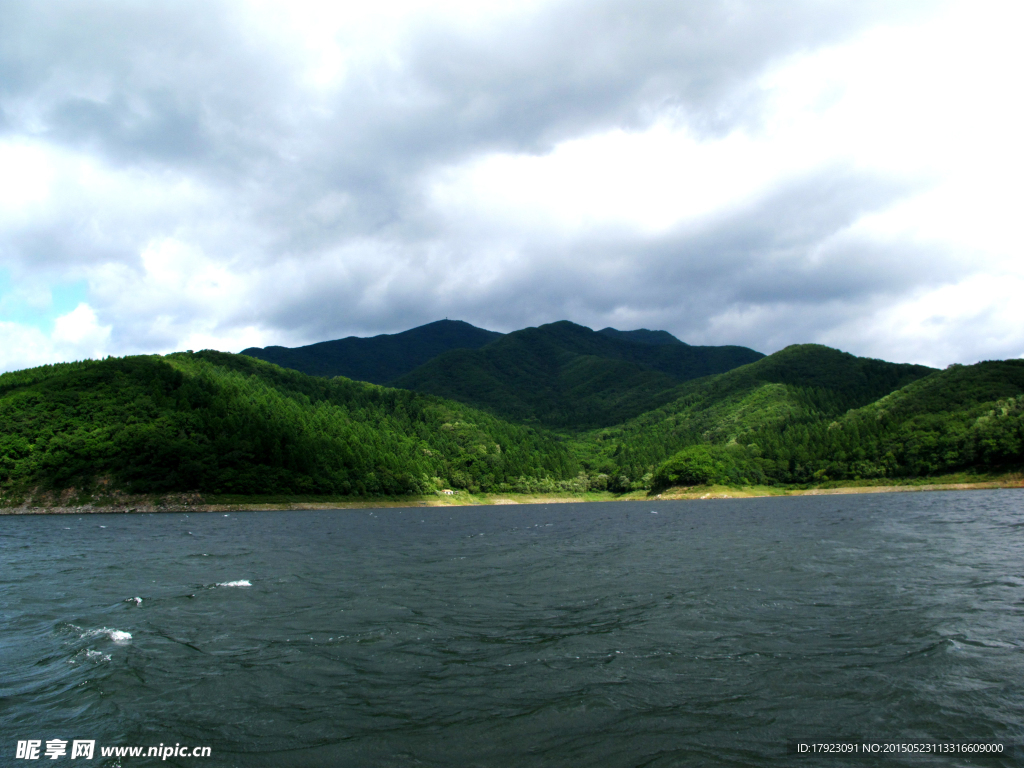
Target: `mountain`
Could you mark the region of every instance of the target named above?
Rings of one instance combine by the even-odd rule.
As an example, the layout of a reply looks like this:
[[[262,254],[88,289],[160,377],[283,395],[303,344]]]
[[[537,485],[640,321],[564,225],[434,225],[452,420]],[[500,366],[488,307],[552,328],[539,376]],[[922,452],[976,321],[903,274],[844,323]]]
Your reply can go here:
[[[820,345],[808,344],[791,346],[755,362],[718,375],[686,383],[675,391],[675,400],[626,422],[588,436],[588,466],[600,467],[606,473],[637,480],[678,451],[690,445],[735,443],[747,440],[751,434],[836,418],[853,408],[863,406],[935,371],[931,368],[858,357]]]
[[[597,332],[610,337],[642,344],[659,345],[668,344],[685,345],[685,343],[666,331],[660,330],[655,330],[641,329],[630,331],[623,331],[608,327]]]
[[[722,482],[802,483],[830,479],[917,476],[970,469],[983,470],[1024,466],[1024,361],[1011,360],[952,367],[942,372],[926,367],[861,358],[817,345],[800,345],[787,348],[748,366],[682,386],[679,399],[621,425],[591,433],[580,446],[585,468],[625,479],[618,484],[634,483],[649,472],[666,481],[680,478],[683,466],[720,466]]]
[[[641,338],[663,338],[655,331],[601,333],[567,321],[563,321],[510,333],[480,349],[448,351],[392,382],[394,386],[442,396],[481,408],[506,419],[558,428],[585,429],[618,423],[677,398],[676,388],[685,381],[729,370],[764,357],[759,352],[739,346],[701,347],[677,343],[649,343],[623,339],[637,332]]]
[[[1024,467],[1024,360],[985,361],[971,366],[954,365],[904,387],[859,409],[851,410],[840,419],[807,431],[804,451],[796,451],[773,435],[764,435],[762,453],[785,463],[799,461],[818,474],[834,479],[850,477],[918,476],[972,469],[1019,469]]]
[[[49,366],[0,375],[0,497],[35,487],[58,489],[118,488],[134,492],[295,493],[376,495],[425,492],[444,487],[502,489],[524,477],[554,490],[558,481],[572,480],[580,466],[560,441],[461,405],[425,395],[348,380],[312,377],[245,356],[206,351],[158,356],[141,356]]]
[[[351,379],[379,384],[385,384],[409,372],[437,355],[456,349],[476,349],[502,337],[500,333],[478,328],[461,321],[441,320],[396,334],[384,334],[368,338],[351,337],[294,348],[275,346],[245,349],[240,353],[311,375],[331,377],[344,376]]]
[[[876,401],[831,420],[825,414],[753,428],[731,443],[694,442],[670,457],[655,470],[651,483],[656,487],[710,483],[803,483],[835,480],[921,477],[959,472],[985,472],[1019,470],[1024,466],[1024,360],[1007,360],[952,367],[913,382]]]
[[[1024,469],[1024,360],[992,361],[942,370],[861,358],[817,345],[798,345],[734,369],[669,387],[673,400],[619,424],[569,436],[514,424],[472,407],[431,395],[338,378],[313,377],[247,356],[208,351],[61,364],[0,375],[0,507],[15,504],[35,488],[66,491],[77,499],[112,491],[364,495],[422,493],[446,487],[497,492],[532,491],[633,490],[715,482],[780,484]],[[647,345],[619,341],[569,323],[511,333],[476,352],[458,351],[444,355],[468,360],[466,372],[487,376],[511,395],[515,384],[578,382],[577,388],[551,389],[553,401],[598,382],[584,399],[596,410],[609,404],[596,393],[618,392],[617,408],[642,398],[644,386],[672,378],[636,350],[699,349],[682,345]],[[518,394],[521,407],[540,408],[544,392]]]

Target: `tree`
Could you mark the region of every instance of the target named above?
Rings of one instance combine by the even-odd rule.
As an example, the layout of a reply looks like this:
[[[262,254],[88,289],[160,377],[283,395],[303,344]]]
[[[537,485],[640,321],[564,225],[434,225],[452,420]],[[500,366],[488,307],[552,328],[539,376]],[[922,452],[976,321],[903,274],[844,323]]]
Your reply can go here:
[[[656,471],[654,477],[654,488],[660,489],[675,485],[683,485],[687,486],[709,484],[725,474],[725,466],[713,455],[713,447],[706,445],[694,445],[683,449],[664,462]]]

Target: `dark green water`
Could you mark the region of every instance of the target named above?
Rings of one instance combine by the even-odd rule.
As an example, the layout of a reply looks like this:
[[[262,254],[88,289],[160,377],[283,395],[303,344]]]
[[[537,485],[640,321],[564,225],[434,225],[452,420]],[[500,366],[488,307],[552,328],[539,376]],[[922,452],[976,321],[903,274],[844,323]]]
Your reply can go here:
[[[1024,743],[1024,491],[1000,491],[648,503],[210,514],[0,517],[0,765],[114,765],[98,755],[99,745],[210,745],[212,758],[167,760],[163,765],[242,766],[533,766],[845,765],[847,761],[786,755],[790,739]],[[95,760],[16,760],[18,739],[96,739]],[[1017,765],[1014,757],[992,759],[937,757],[856,760],[855,765]],[[156,760],[123,758],[121,766],[157,764]]]

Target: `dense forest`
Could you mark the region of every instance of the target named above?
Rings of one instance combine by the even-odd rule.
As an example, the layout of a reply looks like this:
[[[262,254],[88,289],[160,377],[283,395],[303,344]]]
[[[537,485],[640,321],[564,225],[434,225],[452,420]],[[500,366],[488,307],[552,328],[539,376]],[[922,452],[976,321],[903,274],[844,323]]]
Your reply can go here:
[[[807,345],[789,348],[760,362],[721,376],[697,382],[675,402],[613,429],[590,433],[580,441],[581,464],[609,475],[611,487],[690,485],[706,483],[739,484],[803,484],[836,480],[919,477],[959,471],[1005,471],[1024,468],[1024,360],[993,361],[939,371],[857,358],[822,347]],[[822,376],[810,376],[812,366],[823,370]],[[793,370],[803,371],[800,378],[790,377]]]
[[[558,480],[572,478],[580,468],[561,440],[440,398],[343,379],[314,378],[245,356],[213,352],[111,359],[50,366],[0,375],[0,484],[5,486],[82,487],[103,480],[135,493],[189,490],[225,493],[295,493],[367,495],[421,493],[450,486],[479,489],[510,487],[520,476]]]
[[[120,358],[48,366],[0,375],[0,491],[105,487],[144,493],[178,492],[378,496],[429,493],[446,488],[493,492],[625,491],[706,484],[803,484],[837,480],[920,477],[958,471],[992,472],[1024,469],[1024,360],[994,361],[942,370],[861,358],[817,345],[798,345],[729,370],[680,383],[672,374],[673,350],[701,349],[659,338],[637,344],[614,335],[555,325],[554,333],[508,335],[477,350],[506,365],[500,392],[519,386],[518,402],[531,406],[517,420],[515,407],[483,408],[432,394],[350,380],[310,376],[247,356],[210,351]],[[546,389],[536,384],[591,365],[605,373],[587,378],[577,411],[569,394],[547,391],[561,414],[558,430],[540,423]],[[620,423],[592,428],[595,409],[606,415],[643,400],[652,374],[666,377],[670,398]],[[611,375],[625,364],[639,377]],[[437,359],[460,359],[461,352],[445,352]]]
[[[759,352],[739,346],[702,347],[686,345],[665,332],[640,331],[624,332],[608,329],[598,331],[563,321],[513,332],[476,350],[454,350],[440,355],[390,383],[394,386],[434,394],[470,404],[509,420],[551,428],[574,431],[616,424],[677,399],[681,383],[730,370],[765,357]]]
[[[799,429],[834,420],[851,409],[864,406],[912,382],[935,373],[935,369],[857,357],[819,345],[794,345],[756,362],[717,376],[706,377],[681,386],[673,402],[612,428],[595,431],[581,437],[578,448],[585,466],[609,475],[614,488],[649,484],[656,467],[680,450],[692,445],[731,446],[753,442],[749,435],[788,434],[787,440],[796,436]],[[802,476],[753,473],[750,481],[806,482]]]

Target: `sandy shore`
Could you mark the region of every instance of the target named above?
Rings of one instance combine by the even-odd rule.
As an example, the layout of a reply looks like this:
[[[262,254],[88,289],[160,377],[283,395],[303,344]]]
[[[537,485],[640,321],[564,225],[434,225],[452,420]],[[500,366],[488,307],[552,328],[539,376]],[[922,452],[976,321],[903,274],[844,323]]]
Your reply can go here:
[[[120,495],[94,503],[78,504],[70,503],[69,493],[55,494],[40,494],[17,506],[0,507],[0,515],[69,514],[111,514],[182,512],[210,512],[427,507],[448,506],[496,506],[522,504],[543,504],[620,501],[697,500],[756,498],[771,496],[820,495],[977,490],[1007,488],[1024,489],[1024,476],[1015,474],[987,482],[848,486],[828,488],[790,489],[763,486],[750,488],[708,487],[672,488],[653,496],[640,491],[624,495],[606,493],[591,493],[583,495],[484,494],[476,495],[460,493],[453,496],[413,497],[408,499],[332,501],[209,503],[199,494],[173,494],[161,497]]]
[[[674,488],[649,498],[655,499],[670,500],[690,499],[697,500],[719,498],[754,498],[771,496],[826,495],[950,491],[1024,488],[1024,481],[1018,475],[1005,479],[985,482],[969,483],[939,483],[908,485],[847,486],[831,488],[791,489],[765,488]]]

